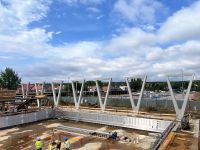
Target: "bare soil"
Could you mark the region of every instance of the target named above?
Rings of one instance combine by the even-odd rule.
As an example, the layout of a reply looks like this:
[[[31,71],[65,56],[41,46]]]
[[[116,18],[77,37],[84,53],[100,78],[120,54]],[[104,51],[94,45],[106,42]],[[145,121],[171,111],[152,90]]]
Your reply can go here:
[[[78,122],[63,120],[47,120],[49,121],[44,121],[36,123],[28,124],[2,130],[0,130],[0,150],[31,150],[35,148],[34,144],[37,137],[40,136],[42,140],[43,144],[43,149],[47,149],[50,141],[54,140],[59,139],[63,142],[64,137],[69,137],[71,144],[71,148],[77,150],[109,150],[113,149],[128,150],[140,150],[149,149],[151,145],[155,142],[156,138],[147,135],[149,133],[140,131],[128,129],[112,127],[108,126]],[[115,141],[102,138],[88,136],[61,130],[56,130],[57,125],[62,125],[82,128],[95,130],[106,131],[106,132],[111,131],[117,131],[120,136],[124,135],[129,137],[131,140],[131,142]]]

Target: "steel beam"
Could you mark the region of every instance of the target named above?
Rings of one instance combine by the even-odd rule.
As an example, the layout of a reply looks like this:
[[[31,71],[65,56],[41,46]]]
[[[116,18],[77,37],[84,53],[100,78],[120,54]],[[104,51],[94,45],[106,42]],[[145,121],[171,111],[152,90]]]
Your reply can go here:
[[[127,76],[126,80],[125,78],[127,86],[130,100],[133,112],[134,112],[138,113],[139,111],[140,106],[144,90],[147,77],[145,74],[142,85],[140,92],[140,93],[137,104],[135,104],[132,94],[132,92],[130,86],[128,78],[129,79]]]
[[[72,82],[71,85],[72,83],[72,88],[74,100],[75,107],[78,111],[80,106],[80,100],[81,102],[84,87],[85,81],[84,79],[82,82],[81,89],[78,100],[77,102],[77,91],[75,89],[74,82],[76,81],[72,81]]]
[[[189,95],[192,85],[195,75],[196,74],[192,74],[192,78],[190,79],[186,94],[184,98],[183,103],[181,108],[179,108],[176,100],[174,94],[169,78],[168,76],[167,79],[168,86],[172,100],[175,110],[177,119],[180,120],[181,120],[185,113],[186,107],[189,99]]]
[[[58,92],[58,96],[56,96],[56,94],[54,84],[56,83],[52,82],[52,89],[53,95],[54,105],[57,107],[59,104],[61,96],[62,87],[63,81],[60,81],[59,90]]]
[[[112,82],[112,78],[109,78],[108,87],[106,92],[106,96],[105,97],[104,102],[102,102],[102,98],[101,93],[98,82],[100,80],[96,80],[96,84],[98,96],[99,101],[101,110],[102,112],[105,111],[106,106],[109,95],[111,83]]]

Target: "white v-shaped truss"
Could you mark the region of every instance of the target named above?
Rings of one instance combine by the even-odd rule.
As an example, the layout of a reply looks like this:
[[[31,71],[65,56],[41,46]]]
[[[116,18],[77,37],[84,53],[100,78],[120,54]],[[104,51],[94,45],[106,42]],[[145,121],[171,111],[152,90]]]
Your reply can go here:
[[[56,82],[52,82],[52,86],[53,98],[55,107],[57,107],[58,106],[60,101],[62,88],[63,82],[64,81],[62,81],[58,82],[54,83]],[[56,96],[55,85],[56,83],[60,85],[59,86],[58,96]]]
[[[100,80],[96,80],[96,84],[98,96],[99,102],[101,109],[102,112],[105,111],[106,106],[109,94],[110,90],[111,82],[112,82],[112,78],[107,79],[108,81],[108,85],[105,98],[104,97],[104,101],[103,103],[100,89],[98,81]]]
[[[167,82],[170,93],[172,100],[175,110],[177,119],[180,120],[181,120],[185,113],[186,108],[188,100],[189,100],[189,96],[192,85],[195,75],[195,74],[190,75],[192,76],[189,82],[189,83],[186,94],[184,97],[183,103],[181,108],[179,108],[174,94],[169,78],[169,75],[167,78]]]
[[[37,83],[35,83],[35,89],[36,95],[38,95],[43,94],[44,90],[44,88],[45,82],[41,83],[43,84]],[[39,109],[41,105],[40,106],[40,102],[38,98],[37,101],[37,105]],[[39,93],[38,86],[41,85],[42,85],[42,88],[40,92]]]
[[[25,93],[24,84],[21,84],[22,92],[22,96],[23,98],[27,98],[29,94],[29,89],[30,83],[29,81],[26,85],[26,91]]]
[[[129,83],[129,79],[133,79],[135,77],[127,78],[126,77],[126,82],[128,90],[130,100],[133,112],[134,112],[138,113],[139,111],[140,106],[144,90],[147,77],[145,74],[143,81],[139,96],[137,103],[138,104],[135,104],[132,93],[131,88]]]
[[[83,80],[82,83],[81,88],[81,92],[80,90],[78,101],[77,98],[77,92],[75,88],[74,83],[78,81],[73,81],[71,82],[72,86],[73,96],[74,100],[75,108],[78,110],[80,106],[80,102],[82,98],[83,91],[85,82],[85,80]]]

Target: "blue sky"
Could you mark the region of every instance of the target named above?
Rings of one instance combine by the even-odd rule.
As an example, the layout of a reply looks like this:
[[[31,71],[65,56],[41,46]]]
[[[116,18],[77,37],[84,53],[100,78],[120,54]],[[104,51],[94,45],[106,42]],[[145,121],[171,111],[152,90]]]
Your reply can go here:
[[[186,72],[195,72],[198,78],[200,71],[200,20],[200,1],[194,0],[178,0],[174,1],[164,0],[70,0],[4,0],[0,0],[0,66],[2,71],[6,67],[12,67],[17,71],[24,81],[46,81],[66,79],[69,77],[72,79],[82,79],[80,78],[94,79],[104,77],[112,77],[121,79],[125,76],[131,76],[137,74],[147,74],[152,77],[156,78],[168,73],[179,73],[182,69]]]

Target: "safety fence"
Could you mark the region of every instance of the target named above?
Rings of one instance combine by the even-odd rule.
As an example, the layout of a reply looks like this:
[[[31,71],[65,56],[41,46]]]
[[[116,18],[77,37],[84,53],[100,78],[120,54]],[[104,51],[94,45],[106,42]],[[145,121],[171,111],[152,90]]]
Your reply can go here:
[[[157,110],[161,109],[170,110],[174,110],[174,108],[172,100],[164,99],[157,99],[143,98],[141,101],[140,108],[146,108],[153,107],[159,109]],[[110,106],[115,107],[124,107],[131,108],[131,104],[129,98],[127,97],[119,96],[116,98],[108,98],[107,105],[108,108]],[[97,97],[83,97],[83,99],[81,102],[81,104],[95,106],[93,105],[98,105],[99,108],[100,106],[100,105]],[[200,109],[200,101],[188,101],[187,110],[199,111]],[[61,97],[61,102],[63,103],[70,104],[74,105],[74,102],[73,97],[68,97],[64,96],[66,97]],[[177,104],[180,108],[182,106],[183,102],[183,100],[177,100]],[[49,99],[53,101],[53,99],[52,97],[48,97]],[[135,100],[135,103],[137,103],[137,100]]]

